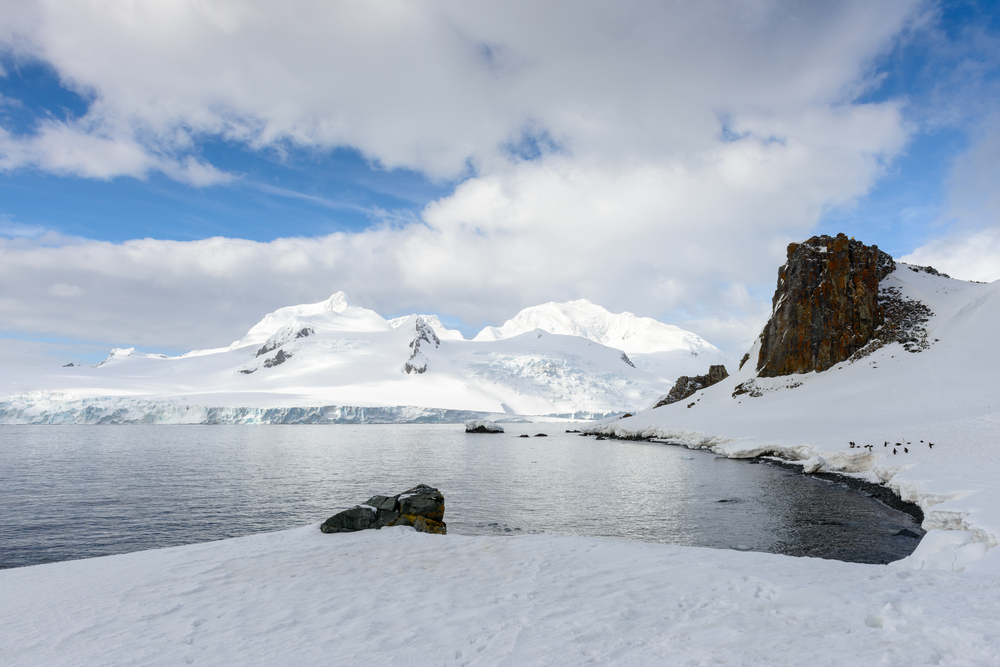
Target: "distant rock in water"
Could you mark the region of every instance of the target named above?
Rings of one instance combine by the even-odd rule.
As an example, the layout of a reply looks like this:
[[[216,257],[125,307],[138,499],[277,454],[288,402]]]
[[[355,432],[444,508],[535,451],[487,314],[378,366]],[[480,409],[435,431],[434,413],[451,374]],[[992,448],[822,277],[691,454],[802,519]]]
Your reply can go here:
[[[711,365],[708,374],[699,376],[682,376],[678,378],[670,392],[656,403],[655,408],[681,401],[691,396],[698,391],[715,384],[726,378],[729,374],[724,365]]]
[[[504,431],[503,427],[491,421],[482,419],[473,419],[465,422],[466,433],[503,433]]]
[[[773,312],[761,336],[761,346],[757,362],[759,377],[771,377],[825,370],[847,359],[870,341],[885,317],[879,302],[879,282],[896,269],[893,258],[873,245],[867,246],[842,234],[835,236],[815,236],[802,243],[789,243],[786,263],[779,270],[777,287],[773,299]]]
[[[377,495],[362,504],[336,514],[325,521],[320,527],[322,533],[341,533],[399,525],[412,526],[419,532],[446,534],[446,525],[443,521],[444,509],[444,498],[438,489],[421,484],[393,497]]]

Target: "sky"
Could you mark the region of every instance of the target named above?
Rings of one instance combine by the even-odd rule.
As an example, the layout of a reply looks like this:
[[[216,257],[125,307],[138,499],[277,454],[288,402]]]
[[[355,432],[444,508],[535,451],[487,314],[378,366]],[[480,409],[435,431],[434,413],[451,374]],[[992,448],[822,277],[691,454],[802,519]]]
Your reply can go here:
[[[430,312],[469,336],[534,304],[585,298],[616,312],[626,310],[690,329],[739,359],[765,323],[787,244],[817,234],[846,233],[906,261],[933,266],[960,279],[1000,280],[1000,7],[991,2],[722,0],[702,3],[633,0],[487,3],[398,0],[265,2],[220,0],[6,1],[0,20],[0,368],[100,361],[115,346],[169,354],[228,345],[277,307],[324,300],[337,291],[387,317]]]

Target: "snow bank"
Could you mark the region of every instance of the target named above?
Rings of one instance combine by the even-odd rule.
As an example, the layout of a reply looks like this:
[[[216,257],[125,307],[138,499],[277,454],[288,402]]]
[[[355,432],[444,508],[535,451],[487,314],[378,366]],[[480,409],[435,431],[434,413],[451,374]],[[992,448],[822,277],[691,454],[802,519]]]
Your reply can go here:
[[[335,535],[322,535],[317,526],[197,545],[0,571],[0,642],[7,667],[117,665],[364,665],[710,665],[995,665],[1000,644],[1000,600],[997,579],[772,555],[590,538],[533,535],[510,538],[425,535],[404,527]]]

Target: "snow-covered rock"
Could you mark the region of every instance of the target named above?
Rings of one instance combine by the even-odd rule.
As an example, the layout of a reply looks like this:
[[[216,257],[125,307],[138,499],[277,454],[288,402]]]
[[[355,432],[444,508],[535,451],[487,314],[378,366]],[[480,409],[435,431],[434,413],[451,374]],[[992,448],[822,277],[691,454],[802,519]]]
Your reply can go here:
[[[480,419],[473,419],[465,422],[465,428],[467,433],[503,433],[504,431],[503,427],[492,421]]]

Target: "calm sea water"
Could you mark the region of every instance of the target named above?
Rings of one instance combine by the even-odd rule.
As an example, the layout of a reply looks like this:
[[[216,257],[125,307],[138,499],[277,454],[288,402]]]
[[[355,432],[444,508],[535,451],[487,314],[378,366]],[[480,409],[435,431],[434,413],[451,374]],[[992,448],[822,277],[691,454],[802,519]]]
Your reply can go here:
[[[918,540],[893,535],[904,528],[922,533],[913,518],[843,486],[767,465],[753,465],[671,445],[594,439],[565,433],[565,425],[507,425],[507,434],[465,434],[462,425],[259,426],[0,426],[0,567],[12,567],[192,543],[290,528],[316,522],[377,494],[394,495],[421,482],[440,488],[446,499],[445,519],[450,533],[511,535],[538,532],[610,537],[719,548],[747,548],[758,551],[876,563],[889,562],[910,554]],[[543,431],[550,437],[516,438]]]

